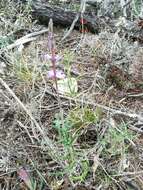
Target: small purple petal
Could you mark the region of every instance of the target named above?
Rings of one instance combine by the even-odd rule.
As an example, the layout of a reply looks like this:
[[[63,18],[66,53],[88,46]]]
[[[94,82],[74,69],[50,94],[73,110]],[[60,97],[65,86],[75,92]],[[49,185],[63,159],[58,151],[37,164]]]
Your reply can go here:
[[[48,54],[44,54],[43,56],[42,54],[42,60],[45,61],[51,61],[52,62],[53,61],[57,63],[57,62],[61,61],[62,57],[63,56],[55,55],[53,58],[52,56]]]
[[[57,70],[56,73],[56,77],[60,79],[64,79],[65,77],[65,73],[61,70]]]
[[[18,174],[21,180],[23,180],[27,186],[31,189],[32,188],[32,184],[28,173],[25,169],[21,168],[18,172]]]
[[[54,72],[55,71],[52,70],[48,71],[47,75],[49,79],[50,78],[54,78]]]
[[[61,61],[62,57],[63,56],[57,55],[55,56],[56,62],[57,62]]]
[[[59,79],[64,79],[65,77],[65,73],[61,70],[56,70],[56,78]],[[47,75],[49,79],[54,79],[55,75],[54,77],[54,72],[55,71],[51,70],[49,71],[48,71]]]
[[[24,169],[20,169],[18,172],[19,177],[24,181],[25,181],[29,180],[29,176],[26,170]]]

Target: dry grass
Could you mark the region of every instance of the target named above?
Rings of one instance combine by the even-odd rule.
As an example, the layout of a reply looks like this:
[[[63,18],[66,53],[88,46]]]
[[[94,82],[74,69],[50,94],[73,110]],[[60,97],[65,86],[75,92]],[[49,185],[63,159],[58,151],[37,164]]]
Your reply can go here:
[[[142,136],[143,132],[142,127],[142,114],[143,110],[142,103],[142,96],[131,96],[142,92],[142,84],[138,81],[134,82],[130,64],[132,63],[132,72],[137,69],[136,65],[141,64],[142,56],[138,49],[139,45],[119,36],[117,32],[115,34],[104,31],[98,35],[86,34],[82,40],[81,35],[78,31],[73,31],[71,36],[63,42],[60,41],[63,36],[63,29],[54,28],[55,37],[58,53],[64,57],[60,66],[67,73],[75,77],[78,83],[78,94],[74,97],[70,97],[66,95],[58,95],[53,87],[53,82],[47,78],[47,72],[50,67],[50,64],[43,62],[40,55],[47,50],[47,33],[43,34],[28,44],[20,51],[16,48],[4,52],[0,58],[0,69],[1,73],[0,82],[0,182],[0,189],[6,190],[19,189],[28,189],[17,173],[21,167],[26,169],[29,173],[31,177],[36,183],[36,189],[40,190],[49,189],[55,190],[62,189],[104,189],[142,189],[143,167],[142,153],[143,147]],[[4,29],[0,37],[7,36],[11,31],[16,32],[22,29],[23,24],[28,31],[41,27],[30,22],[25,23],[25,17],[22,16],[23,20],[19,28],[10,28],[0,24]],[[3,14],[5,14],[4,22],[9,26],[12,17],[6,18],[5,10],[3,8]],[[20,36],[26,35],[22,30]],[[61,110],[64,115],[58,115]],[[8,4],[9,9],[14,6]],[[26,14],[22,12],[19,17]],[[13,37],[18,38],[17,34]],[[16,18],[15,22],[20,19]],[[61,104],[58,103],[60,98]]]

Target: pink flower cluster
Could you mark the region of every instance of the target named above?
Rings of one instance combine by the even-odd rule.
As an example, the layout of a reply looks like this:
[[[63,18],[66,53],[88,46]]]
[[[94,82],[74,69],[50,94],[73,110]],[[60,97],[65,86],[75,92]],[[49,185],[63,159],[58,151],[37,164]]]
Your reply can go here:
[[[50,19],[49,24],[48,42],[48,48],[50,52],[50,56],[49,54],[46,54],[42,55],[42,60],[45,61],[50,61],[52,65],[52,69],[47,72],[47,78],[50,79],[55,80],[56,83],[56,79],[64,79],[66,76],[63,70],[57,69],[56,68],[56,67],[58,64],[60,60],[61,62],[62,56],[57,55],[55,52],[55,43],[53,31],[53,24],[52,19]]]
[[[58,79],[64,79],[66,76],[64,72],[62,70],[56,69],[55,74],[53,70],[48,71],[47,76],[49,79],[54,79],[55,77]],[[56,73],[56,76],[55,75]]]
[[[23,168],[21,168],[18,172],[19,177],[27,186],[27,188],[28,186],[30,190],[34,189],[33,188],[33,185],[28,172],[26,172],[28,171]]]
[[[56,77],[58,79],[64,79],[66,76],[63,70],[57,69],[55,71],[52,69],[48,71],[47,74],[47,78],[50,79],[54,79]],[[45,61],[55,62],[57,66],[59,64],[59,60],[60,62],[62,60],[62,56],[57,55],[53,56],[49,55],[50,54],[46,54],[42,56],[42,60]]]

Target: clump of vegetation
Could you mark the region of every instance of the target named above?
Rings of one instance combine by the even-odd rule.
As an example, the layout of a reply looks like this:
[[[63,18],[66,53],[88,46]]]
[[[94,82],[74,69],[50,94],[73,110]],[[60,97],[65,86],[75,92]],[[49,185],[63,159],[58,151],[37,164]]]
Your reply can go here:
[[[102,141],[101,142],[103,146],[104,150],[104,153],[106,153],[112,157],[113,156],[117,155],[121,155],[127,152],[130,146],[130,144],[135,138],[135,136],[133,132],[128,129],[128,125],[124,123],[122,123],[118,126],[113,127],[111,126],[110,126],[106,135]]]
[[[0,17],[2,17],[2,19],[0,25],[1,32],[0,35],[5,36],[7,36],[7,38],[12,38],[15,33],[18,33],[18,31],[27,29],[32,27],[33,23],[32,22],[32,18],[30,13],[31,11],[31,9],[30,0],[29,3],[24,5],[13,0],[7,0],[9,1],[2,0],[0,3],[0,13],[1,11]]]
[[[143,26],[141,18],[142,6],[142,0],[134,0],[127,2],[123,0],[115,1],[77,1],[77,2],[65,0],[45,1],[30,1],[0,0],[0,74],[0,114],[0,172],[1,170],[0,188],[9,190],[16,189],[42,190],[47,189],[57,190],[62,189],[99,189],[107,190],[118,189],[130,189],[130,187],[137,189],[134,184],[134,181],[139,190],[142,188],[142,100],[142,39],[138,37],[142,31]],[[63,38],[64,29],[59,27],[52,27],[57,23],[55,19],[48,21],[47,16],[45,23],[49,22],[48,30],[37,21],[33,21],[35,18],[33,12],[35,2],[37,6],[42,2],[42,5],[48,3],[47,8],[51,6],[51,10],[63,7],[62,11],[74,14],[77,12],[77,20],[74,20],[76,30],[71,27],[68,37]],[[89,33],[94,31],[90,27],[93,23],[97,28],[97,33]],[[30,36],[30,40],[24,41],[26,35]],[[135,31],[135,37],[129,31]],[[93,17],[97,20],[89,21]],[[37,16],[36,19],[43,19]],[[20,41],[17,46],[17,40]]]
[[[69,176],[69,177],[72,182],[83,182],[87,176],[89,169],[89,165],[88,160],[84,155],[84,151],[76,150],[76,148],[74,146],[78,137],[78,135],[79,131],[75,131],[74,127],[75,124],[71,122],[68,118],[61,120],[61,115],[57,114],[55,119],[53,127],[58,131],[58,142],[63,145],[63,155],[61,158],[65,163],[65,167],[63,173],[64,176],[64,173]]]
[[[25,83],[26,84],[32,84],[33,81],[35,81],[35,82],[39,80],[41,78],[40,75],[39,71],[33,66],[32,66],[25,62],[24,58],[21,58],[21,60],[19,59],[20,60],[16,63],[14,65],[12,71],[13,69],[13,73],[17,78],[18,80]]]
[[[79,128],[83,128],[90,124],[95,123],[97,123],[99,120],[100,122],[100,120],[102,116],[102,111],[101,109],[97,107],[95,111],[94,111],[88,107],[84,106],[86,107],[80,108],[78,107],[70,111],[68,117],[69,121],[71,121],[74,125],[74,127]]]

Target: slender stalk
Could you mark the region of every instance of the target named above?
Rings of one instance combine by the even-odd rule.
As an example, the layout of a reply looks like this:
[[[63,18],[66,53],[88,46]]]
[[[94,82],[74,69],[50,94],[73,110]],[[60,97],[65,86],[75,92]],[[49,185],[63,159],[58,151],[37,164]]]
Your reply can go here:
[[[57,96],[57,98],[60,110],[60,114],[62,123],[62,127],[64,127],[63,111],[61,101],[61,99],[58,92],[57,78],[56,75],[56,56],[55,51],[56,53],[55,46],[54,36],[53,29],[53,23],[52,19],[50,19],[49,23],[49,27],[48,42],[48,47],[50,51],[52,59],[51,57],[51,61],[54,75],[54,80],[56,88]]]

